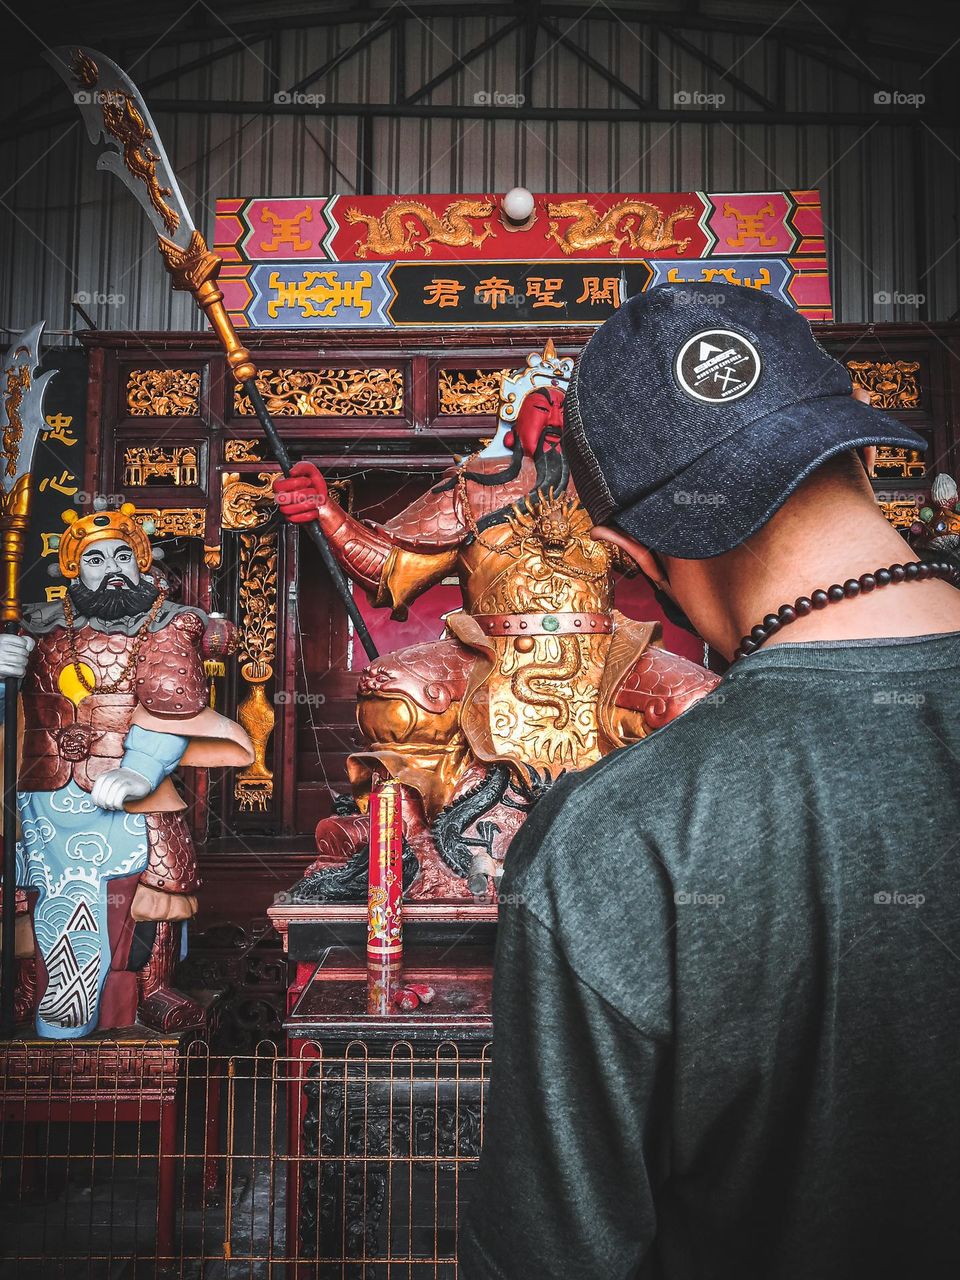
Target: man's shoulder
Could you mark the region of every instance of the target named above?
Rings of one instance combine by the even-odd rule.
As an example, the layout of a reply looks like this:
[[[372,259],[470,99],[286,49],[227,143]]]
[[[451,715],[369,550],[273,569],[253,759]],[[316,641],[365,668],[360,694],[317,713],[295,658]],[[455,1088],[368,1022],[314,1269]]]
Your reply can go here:
[[[740,701],[740,690],[728,694],[722,682],[678,716],[643,739],[618,749],[582,771],[565,775],[552,786],[534,810],[538,823],[555,826],[557,835],[571,831],[569,822],[555,821],[569,816],[574,811],[595,811],[600,819],[611,812],[611,802],[646,800],[660,793],[674,793],[685,774],[695,774],[709,760],[716,760],[719,746],[728,746],[727,733]]]
[[[756,773],[739,751],[745,724],[750,725],[754,711],[741,703],[755,701],[755,692],[724,683],[649,737],[617,750],[585,770],[562,777],[538,803],[511,846],[508,857],[509,887],[537,911],[545,903],[550,916],[590,887],[592,897],[614,895],[627,879],[651,887],[668,881],[674,854],[683,846],[692,815],[712,806],[720,795],[728,807],[742,794],[748,809],[747,783]]]
[[[706,697],[651,736],[612,753],[584,771],[562,777],[536,805],[509,850],[501,890],[505,909],[500,918],[505,927],[520,926],[525,912],[550,932],[574,973],[650,1036],[667,1035],[670,1022],[670,977],[677,890],[692,841],[697,857],[705,855],[704,841],[693,833],[709,829],[713,798],[722,790],[728,798],[738,791],[736,733],[730,738],[723,725],[737,719],[737,693],[712,704]]]

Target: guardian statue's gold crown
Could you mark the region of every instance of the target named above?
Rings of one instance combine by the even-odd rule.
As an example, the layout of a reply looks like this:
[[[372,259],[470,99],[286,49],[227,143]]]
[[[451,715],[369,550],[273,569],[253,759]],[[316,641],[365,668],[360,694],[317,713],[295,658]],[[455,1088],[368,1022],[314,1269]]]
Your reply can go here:
[[[71,509],[64,511],[62,517],[67,527],[58,542],[59,566],[63,578],[74,579],[79,575],[80,559],[85,549],[95,542],[111,539],[121,539],[129,545],[134,553],[141,573],[147,572],[151,567],[153,556],[148,534],[135,517],[135,506],[124,502],[117,510],[96,510],[83,516]]]

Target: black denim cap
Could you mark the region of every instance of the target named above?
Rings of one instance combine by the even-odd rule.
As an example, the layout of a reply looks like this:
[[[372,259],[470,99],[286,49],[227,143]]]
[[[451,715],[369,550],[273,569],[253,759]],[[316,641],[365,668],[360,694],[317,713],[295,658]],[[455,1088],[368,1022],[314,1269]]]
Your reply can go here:
[[[577,490],[594,523],[613,525],[651,549],[680,558],[708,559],[741,544],[769,519],[807,476],[836,453],[878,443],[924,452],[927,442],[893,417],[852,398],[850,372],[819,345],[807,321],[796,311],[767,293],[741,285],[665,285],[627,299],[590,339],[578,359],[565,400],[564,449]]]

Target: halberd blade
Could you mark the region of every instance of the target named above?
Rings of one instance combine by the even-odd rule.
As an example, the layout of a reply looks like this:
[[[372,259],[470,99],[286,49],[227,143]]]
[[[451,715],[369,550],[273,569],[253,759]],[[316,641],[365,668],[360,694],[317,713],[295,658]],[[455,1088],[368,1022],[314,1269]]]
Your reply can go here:
[[[51,370],[34,377],[40,362],[40,340],[45,322],[41,321],[13,340],[4,358],[0,375],[2,390],[0,397],[0,431],[2,435],[2,474],[0,480],[4,491],[9,490],[20,476],[31,470],[37,441],[41,432],[47,429],[43,408],[44,395],[48,383],[58,370]]]
[[[158,233],[184,249],[188,247],[195,228],[179,188],[174,172],[142,95],[130,78],[106,55],[86,46],[58,46],[43,55],[71,90],[94,145],[103,142],[105,148],[98,158],[98,168],[112,172],[132,191]]]

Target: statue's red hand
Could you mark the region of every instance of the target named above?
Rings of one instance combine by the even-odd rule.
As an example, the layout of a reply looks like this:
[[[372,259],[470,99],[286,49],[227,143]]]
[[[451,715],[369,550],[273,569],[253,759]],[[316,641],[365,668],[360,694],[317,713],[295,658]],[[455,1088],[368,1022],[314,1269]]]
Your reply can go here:
[[[274,493],[281,512],[290,522],[305,523],[315,519],[319,510],[328,500],[328,489],[324,478],[318,468],[311,463],[302,461],[293,465],[289,478],[279,478],[274,484]]]

